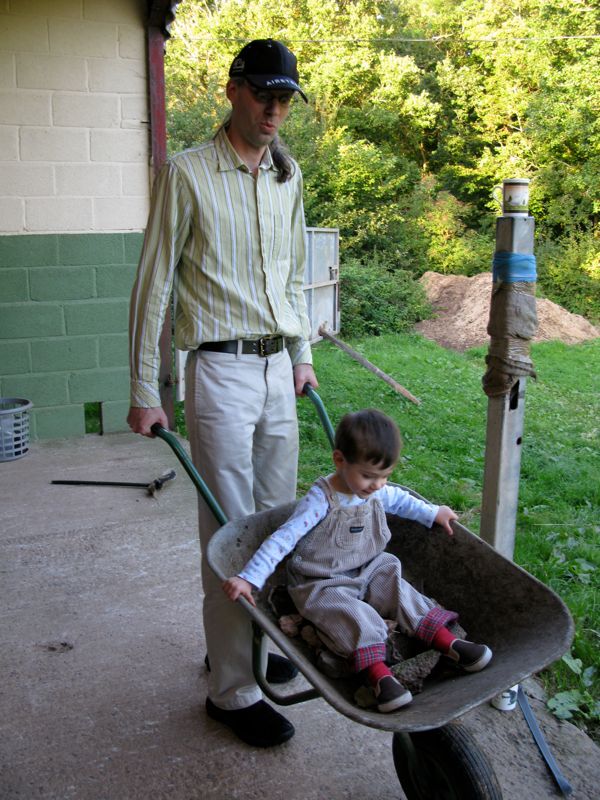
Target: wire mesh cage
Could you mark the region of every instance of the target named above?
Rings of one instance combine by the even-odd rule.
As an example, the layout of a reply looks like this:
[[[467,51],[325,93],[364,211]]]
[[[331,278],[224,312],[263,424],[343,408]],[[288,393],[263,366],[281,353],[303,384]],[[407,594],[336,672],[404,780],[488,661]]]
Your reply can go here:
[[[15,460],[25,455],[29,448],[29,411],[32,407],[32,403],[28,400],[17,398],[0,398],[0,462]]]

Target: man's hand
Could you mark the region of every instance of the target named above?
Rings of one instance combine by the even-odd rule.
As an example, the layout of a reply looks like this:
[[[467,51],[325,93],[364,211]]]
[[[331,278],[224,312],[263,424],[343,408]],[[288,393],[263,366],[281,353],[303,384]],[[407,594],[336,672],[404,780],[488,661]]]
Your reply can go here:
[[[443,527],[451,537],[454,533],[450,523],[458,518],[455,512],[447,506],[440,506],[434,521]]]
[[[304,385],[308,382],[314,389],[318,388],[318,382],[312,366],[311,364],[303,363],[293,366],[294,379],[295,393],[298,397],[303,395],[303,391]]]
[[[223,590],[230,600],[234,601],[241,597],[245,598],[252,606],[256,607],[256,603],[252,593],[253,586],[249,582],[238,576],[227,579],[222,585]]]
[[[158,423],[163,427],[168,430],[169,426],[168,419],[162,407],[147,408],[131,407],[127,418],[127,422],[133,432],[152,438],[155,436],[151,431],[152,424]]]

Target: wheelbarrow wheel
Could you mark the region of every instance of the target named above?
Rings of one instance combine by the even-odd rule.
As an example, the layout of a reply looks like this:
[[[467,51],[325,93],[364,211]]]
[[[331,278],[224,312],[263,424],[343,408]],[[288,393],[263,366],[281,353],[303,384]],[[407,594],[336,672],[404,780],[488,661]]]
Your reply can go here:
[[[502,800],[502,793],[494,772],[488,760],[478,747],[474,739],[461,724],[453,722],[443,727],[424,732],[408,733],[395,733],[393,737],[393,759],[398,778],[408,800]]]

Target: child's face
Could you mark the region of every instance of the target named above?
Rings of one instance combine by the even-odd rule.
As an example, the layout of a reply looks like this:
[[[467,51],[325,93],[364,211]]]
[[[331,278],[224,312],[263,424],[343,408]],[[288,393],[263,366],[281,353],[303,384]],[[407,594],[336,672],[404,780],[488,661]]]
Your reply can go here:
[[[381,465],[375,465],[370,462],[361,462],[351,463],[346,460],[341,452],[337,450],[333,453],[334,462],[336,467],[336,490],[357,495],[361,498],[365,498],[385,485],[395,466],[395,465],[385,468]]]

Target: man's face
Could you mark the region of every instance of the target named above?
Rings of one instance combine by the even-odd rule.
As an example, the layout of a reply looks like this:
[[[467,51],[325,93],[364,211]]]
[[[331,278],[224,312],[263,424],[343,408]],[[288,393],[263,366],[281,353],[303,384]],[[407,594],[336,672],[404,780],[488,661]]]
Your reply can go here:
[[[287,117],[290,109],[290,105],[294,92],[289,90],[265,90],[254,87],[245,80],[241,85],[231,80],[226,84],[227,96],[232,106],[232,113],[230,126],[238,136],[242,138],[247,145],[254,149],[263,150],[272,142],[280,127]]]

